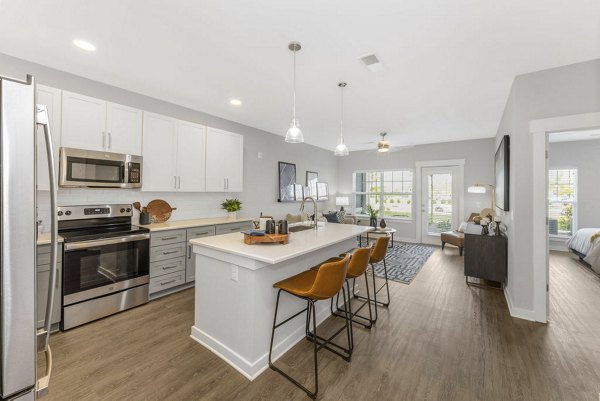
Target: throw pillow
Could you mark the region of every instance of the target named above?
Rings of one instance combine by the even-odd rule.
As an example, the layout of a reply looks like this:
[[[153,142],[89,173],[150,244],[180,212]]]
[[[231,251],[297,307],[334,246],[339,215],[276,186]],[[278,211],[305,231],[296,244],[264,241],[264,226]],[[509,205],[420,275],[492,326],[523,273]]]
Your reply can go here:
[[[464,233],[468,225],[468,223],[466,222],[461,222],[461,223],[457,230],[459,232]]]
[[[327,220],[330,223],[340,223],[338,216],[336,212],[332,212],[334,213],[324,214],[323,215]]]

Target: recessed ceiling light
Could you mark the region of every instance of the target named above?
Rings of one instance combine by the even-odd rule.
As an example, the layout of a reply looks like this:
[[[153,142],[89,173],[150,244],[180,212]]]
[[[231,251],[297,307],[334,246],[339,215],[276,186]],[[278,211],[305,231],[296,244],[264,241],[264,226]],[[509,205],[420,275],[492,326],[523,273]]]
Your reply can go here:
[[[92,44],[86,41],[78,39],[75,39],[73,42],[74,45],[86,51],[95,51],[96,49],[96,47]]]
[[[231,99],[230,102],[231,105],[238,106],[242,104],[242,101],[238,99]]]

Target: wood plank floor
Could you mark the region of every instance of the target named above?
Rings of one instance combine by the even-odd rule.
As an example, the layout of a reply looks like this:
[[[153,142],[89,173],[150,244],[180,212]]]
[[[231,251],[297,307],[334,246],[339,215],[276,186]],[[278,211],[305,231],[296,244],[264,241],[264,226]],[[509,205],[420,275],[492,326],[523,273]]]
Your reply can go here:
[[[547,326],[510,317],[502,291],[466,287],[462,271],[462,259],[451,246],[444,251],[437,249],[411,285],[391,283],[392,303],[390,309],[381,311],[377,327],[371,330],[355,328],[355,352],[350,364],[324,350],[320,352],[320,400],[598,400],[600,389],[600,278],[568,254],[553,253],[551,257],[551,321]],[[269,369],[252,383],[209,351],[189,338],[190,328],[193,323],[193,290],[187,290],[140,307],[51,337],[54,360],[54,372],[47,400],[305,400],[307,395]],[[302,340],[278,362],[306,383],[312,383],[312,345]],[[318,328],[326,331],[341,322],[330,318]]]

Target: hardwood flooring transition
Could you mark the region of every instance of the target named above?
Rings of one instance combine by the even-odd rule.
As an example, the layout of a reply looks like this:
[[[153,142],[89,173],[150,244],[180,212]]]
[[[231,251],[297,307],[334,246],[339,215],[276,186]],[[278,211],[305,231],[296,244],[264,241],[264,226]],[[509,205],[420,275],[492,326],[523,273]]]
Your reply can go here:
[[[381,310],[376,327],[370,331],[355,326],[355,350],[350,364],[324,350],[319,352],[320,400],[599,400],[600,387],[600,278],[570,255],[556,252],[551,254],[551,320],[549,324],[541,324],[510,317],[502,291],[469,287],[465,285],[462,262],[457,250],[451,247],[443,251],[438,247],[411,285],[391,282],[392,302],[389,310]],[[309,400],[305,394],[278,374],[269,369],[254,381],[249,381],[226,363],[190,338],[190,329],[193,323],[193,288],[152,302],[143,306],[51,337],[54,360],[54,370],[47,401],[62,400]],[[279,360],[279,364],[312,387],[312,344],[302,341]],[[330,318],[319,327],[322,333],[341,322]]]

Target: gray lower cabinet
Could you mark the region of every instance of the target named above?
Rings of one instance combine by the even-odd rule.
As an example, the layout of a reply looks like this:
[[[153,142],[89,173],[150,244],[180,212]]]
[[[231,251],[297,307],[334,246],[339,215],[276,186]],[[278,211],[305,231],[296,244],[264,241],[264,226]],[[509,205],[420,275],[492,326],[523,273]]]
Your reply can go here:
[[[178,229],[151,233],[150,266],[150,287],[149,291],[151,295],[195,281],[195,256],[189,243],[191,239],[243,231],[251,228],[251,221],[242,222],[228,223],[210,226],[203,226],[186,229]]]
[[[221,224],[216,226],[216,235],[226,234],[234,232],[239,232],[247,230],[252,229],[252,221],[243,221],[245,222],[240,222]]]
[[[37,327],[41,328],[44,324],[46,310],[48,291],[48,287],[50,272],[50,245],[39,245],[37,249],[36,277]],[[52,325],[58,325],[61,320],[62,275],[62,244],[59,244],[58,251],[58,259],[56,267],[57,273],[57,278],[52,314]]]
[[[195,280],[195,255],[192,251],[192,247],[189,241],[193,239],[198,238],[210,236],[214,236],[216,232],[216,226],[207,226],[205,227],[200,227],[192,228],[187,230],[187,246],[186,269],[186,282],[191,282]]]

